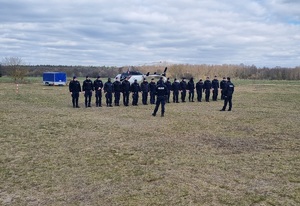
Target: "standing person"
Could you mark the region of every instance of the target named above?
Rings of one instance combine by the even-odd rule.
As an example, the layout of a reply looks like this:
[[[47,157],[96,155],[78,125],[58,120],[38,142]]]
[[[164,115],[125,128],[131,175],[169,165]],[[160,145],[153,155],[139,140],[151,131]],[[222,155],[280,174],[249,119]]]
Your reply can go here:
[[[201,102],[202,101],[202,97],[203,87],[204,84],[201,78],[196,84],[197,99],[198,102]]]
[[[147,105],[147,99],[149,90],[149,86],[148,82],[146,78],[145,77],[143,83],[142,81],[140,88],[141,86],[142,96],[142,101],[143,105]]]
[[[163,81],[160,82],[159,81],[156,87],[156,93],[157,97],[156,104],[154,111],[152,114],[152,116],[156,116],[156,114],[161,103],[161,115],[163,118],[165,111],[165,102],[166,98],[165,97],[167,94],[167,87],[163,82]],[[162,80],[162,76],[161,79]]]
[[[122,90],[122,86],[121,82],[120,82],[118,77],[116,77],[116,79],[113,84],[114,92],[114,102],[115,106],[121,106],[119,105],[120,99],[120,94]]]
[[[130,89],[133,94],[132,97],[133,98],[132,105],[134,106],[138,106],[138,104],[139,92],[141,91],[140,86],[137,81],[136,79],[135,79],[133,84],[131,84]]]
[[[173,98],[173,102],[179,103],[179,95],[180,85],[179,80],[178,80],[175,78],[173,83],[172,84]]]
[[[205,98],[206,102],[209,102],[210,92],[210,91],[212,87],[211,80],[210,82],[209,77],[207,77],[204,83],[203,87],[203,91],[205,91]]]
[[[86,76],[86,80],[83,82],[82,89],[84,91],[85,101],[85,107],[91,107],[91,102],[92,92],[94,89],[93,83],[89,77],[90,76]]]
[[[193,76],[188,83],[187,88],[189,91],[189,102],[194,102],[194,94],[195,86],[193,78]]]
[[[169,79],[168,77],[167,80],[165,84],[166,84],[167,88],[167,93],[166,102],[169,103],[170,103],[170,95],[172,88],[172,84]]]
[[[185,77],[183,77],[181,82],[180,83],[181,97],[182,102],[185,102],[186,95],[187,85]]]
[[[218,92],[219,86],[219,82],[217,78],[217,77],[216,75],[212,81],[213,96],[212,99],[213,101],[217,101]]]
[[[112,94],[114,91],[114,87],[112,81],[111,83],[111,78],[108,78],[108,80],[104,85],[104,91],[106,99],[106,103],[107,107],[112,107]]]
[[[124,106],[129,106],[129,102],[130,88],[130,82],[128,81],[129,77],[127,77],[124,81],[123,79],[122,85],[123,101]]]
[[[222,78],[224,79],[220,82],[221,96],[221,100],[224,100],[224,90],[227,82],[225,77]]]
[[[71,94],[72,98],[73,109],[74,108],[80,108],[78,103],[79,99],[79,94],[81,91],[81,86],[79,81],[78,81],[76,76],[74,76],[72,81],[70,81],[69,86],[69,90]]]
[[[230,81],[230,77],[227,77],[227,81],[224,91],[224,105],[222,109],[219,111],[225,111],[226,109],[227,103],[229,103],[229,106],[228,111],[231,111],[232,107],[232,96],[234,92],[234,84]]]
[[[96,99],[96,107],[102,107],[102,95],[103,83],[101,79],[100,81],[100,76],[97,76],[97,78],[94,82],[95,97]]]
[[[149,84],[150,98],[150,104],[155,104],[155,96],[156,88],[156,84],[154,80],[154,78],[152,78],[150,83]]]

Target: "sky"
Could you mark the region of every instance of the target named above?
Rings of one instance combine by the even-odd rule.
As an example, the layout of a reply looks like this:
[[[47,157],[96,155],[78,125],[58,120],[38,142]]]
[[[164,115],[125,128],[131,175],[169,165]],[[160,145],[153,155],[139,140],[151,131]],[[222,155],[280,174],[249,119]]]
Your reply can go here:
[[[36,65],[71,65],[94,66],[121,66],[130,65],[135,66],[157,64],[163,62],[178,64],[235,64],[254,65],[258,67],[292,67],[300,66],[300,0],[167,0],[48,0],[0,0],[0,55],[1,59],[12,57],[20,57],[25,64]]]

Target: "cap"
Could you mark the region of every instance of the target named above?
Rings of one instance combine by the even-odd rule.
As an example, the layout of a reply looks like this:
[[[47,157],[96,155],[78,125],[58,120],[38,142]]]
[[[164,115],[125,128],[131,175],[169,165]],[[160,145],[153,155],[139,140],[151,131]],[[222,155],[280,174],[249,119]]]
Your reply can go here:
[[[99,74],[97,77],[98,78],[100,78]]]
[[[86,77],[87,78],[89,78],[88,74]]]
[[[78,77],[74,76],[73,75],[73,79],[76,79]]]

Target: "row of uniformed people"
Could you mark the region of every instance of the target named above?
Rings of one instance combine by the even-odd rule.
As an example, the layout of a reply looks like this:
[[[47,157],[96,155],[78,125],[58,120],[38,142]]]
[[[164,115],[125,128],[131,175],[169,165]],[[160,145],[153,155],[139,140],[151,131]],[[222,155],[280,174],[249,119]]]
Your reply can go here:
[[[120,98],[120,94],[123,93],[123,102],[124,106],[129,106],[129,96],[132,92],[132,106],[138,106],[139,92],[142,92],[142,103],[147,106],[147,99],[150,92],[150,104],[155,104],[155,94],[157,89],[157,85],[153,78],[149,84],[146,79],[139,85],[136,80],[132,85],[126,78],[122,83],[117,79],[112,83],[110,77],[104,85],[99,75],[93,83],[87,75],[86,79],[83,83],[82,87],[82,91],[84,91],[85,101],[85,107],[91,107],[91,102],[92,92],[95,91],[96,107],[101,107],[102,97],[102,90],[104,90],[106,101],[107,106],[112,107],[112,97],[114,93],[114,102],[115,106],[119,106]],[[224,92],[227,81],[225,77],[223,79],[220,84],[216,76],[211,82],[208,76],[205,81],[201,79],[195,84],[192,77],[187,83],[184,77],[180,82],[176,78],[172,84],[169,79],[169,77],[165,83],[167,89],[166,94],[166,102],[170,103],[170,96],[171,90],[173,93],[173,102],[179,103],[179,92],[181,95],[181,101],[185,102],[187,91],[189,95],[188,98],[190,102],[194,102],[194,94],[195,88],[197,95],[197,101],[202,102],[202,93],[205,92],[205,99],[208,103],[210,96],[211,89],[213,93],[212,101],[217,101],[218,91],[219,87],[221,90],[221,99],[224,99]],[[75,75],[69,85],[69,89],[72,95],[72,99],[73,107],[79,107],[78,103],[79,93],[81,90],[80,84]]]

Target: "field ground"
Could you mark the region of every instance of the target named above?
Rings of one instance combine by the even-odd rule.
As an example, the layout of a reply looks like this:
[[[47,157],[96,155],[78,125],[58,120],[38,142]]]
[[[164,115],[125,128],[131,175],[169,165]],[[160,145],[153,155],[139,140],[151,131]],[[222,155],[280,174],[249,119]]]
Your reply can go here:
[[[300,205],[300,81],[265,81],[233,80],[236,86],[232,112],[220,112],[223,101],[212,102],[167,104],[165,117],[152,117],[153,105],[130,107],[95,108],[83,108],[83,95],[80,99],[81,109],[73,109],[67,87],[54,87],[44,86],[32,79],[30,84],[20,84],[16,95],[16,85],[0,77],[0,205],[157,205]]]

